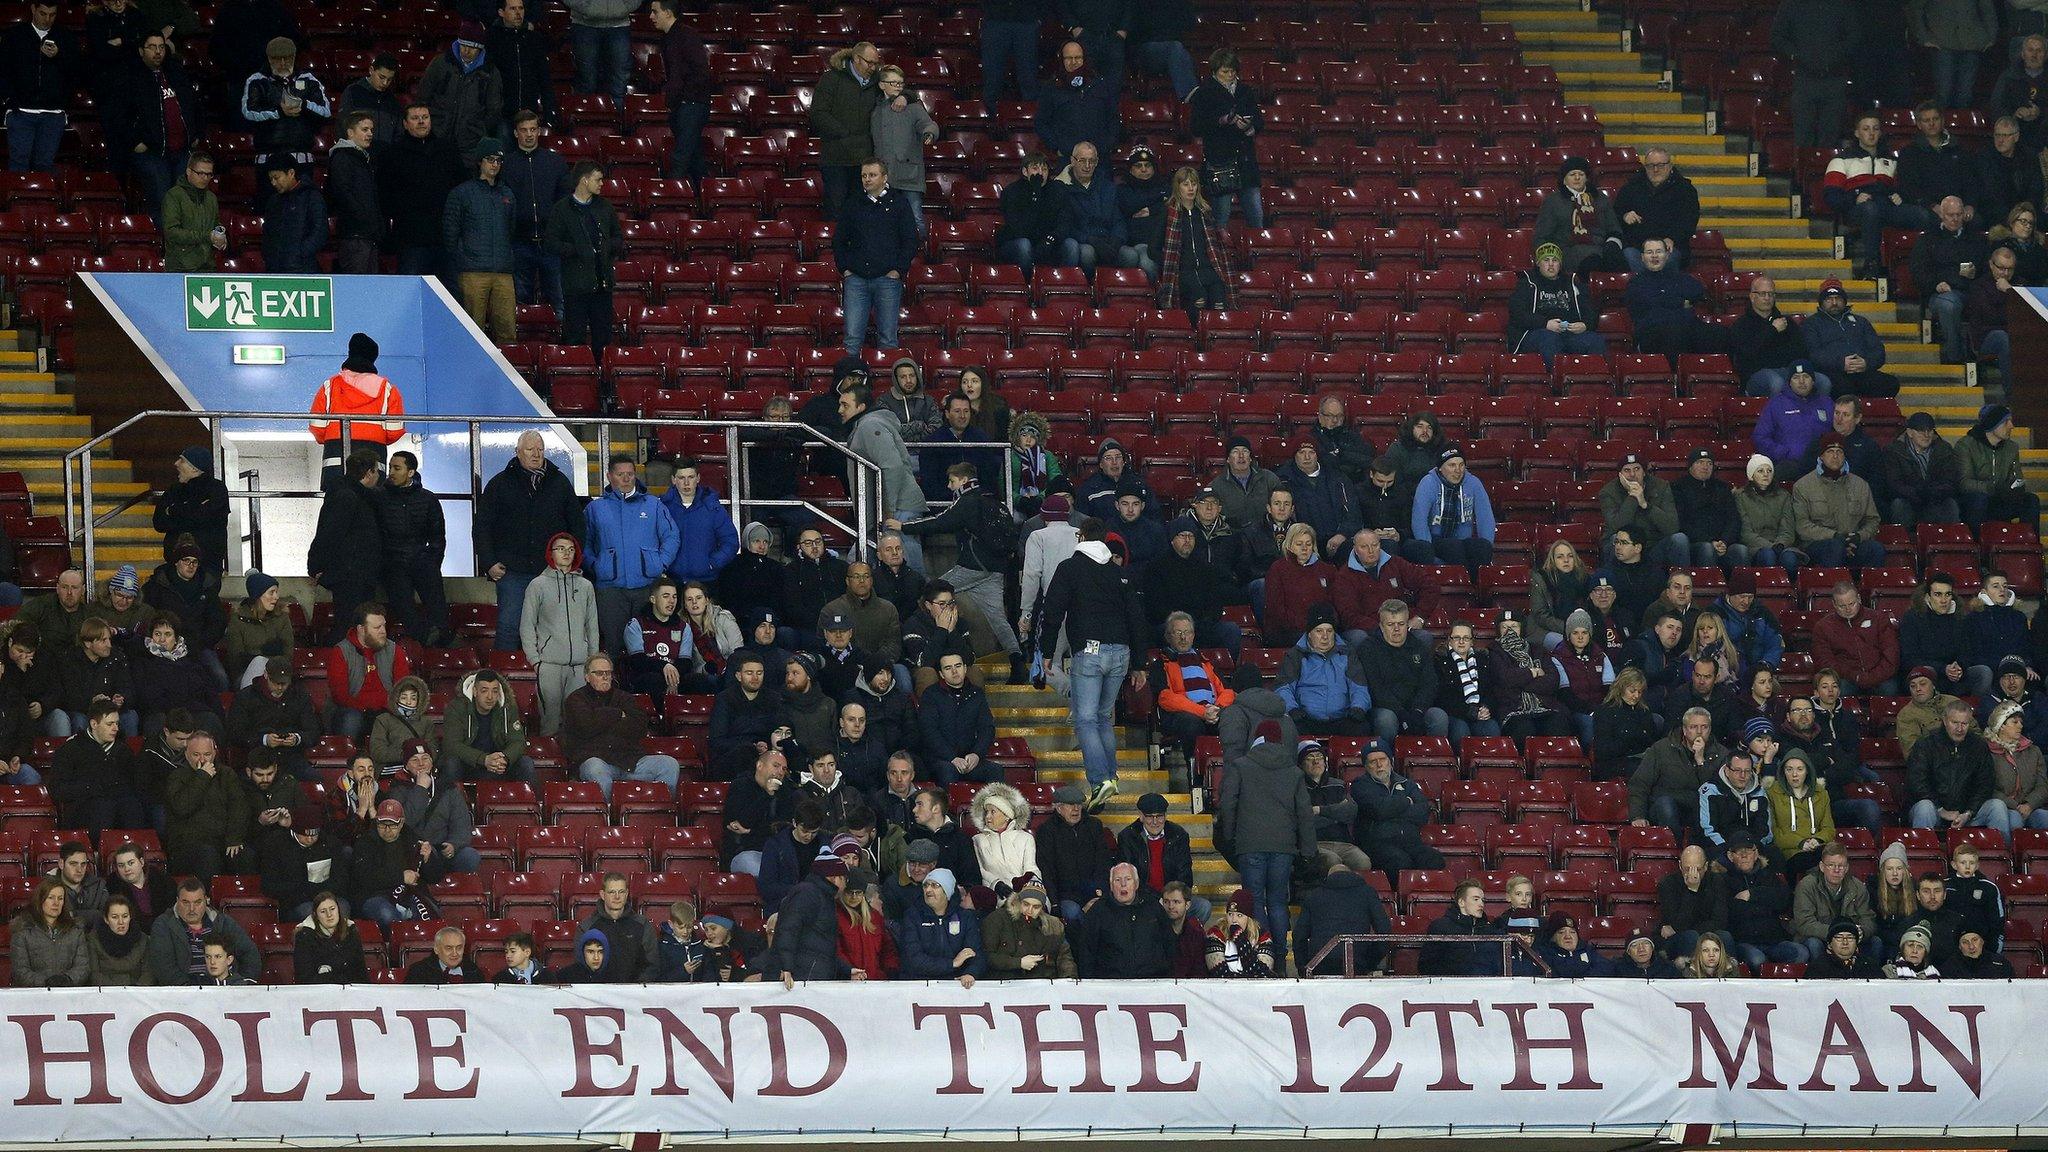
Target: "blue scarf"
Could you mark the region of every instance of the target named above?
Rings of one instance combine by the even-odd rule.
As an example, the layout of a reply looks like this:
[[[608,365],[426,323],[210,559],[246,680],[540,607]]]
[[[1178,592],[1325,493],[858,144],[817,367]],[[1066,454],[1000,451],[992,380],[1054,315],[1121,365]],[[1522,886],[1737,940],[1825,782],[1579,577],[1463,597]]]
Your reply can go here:
[[[1214,687],[1210,682],[1199,651],[1170,654],[1180,669],[1183,693],[1191,702],[1205,707],[1215,702],[1216,696]]]

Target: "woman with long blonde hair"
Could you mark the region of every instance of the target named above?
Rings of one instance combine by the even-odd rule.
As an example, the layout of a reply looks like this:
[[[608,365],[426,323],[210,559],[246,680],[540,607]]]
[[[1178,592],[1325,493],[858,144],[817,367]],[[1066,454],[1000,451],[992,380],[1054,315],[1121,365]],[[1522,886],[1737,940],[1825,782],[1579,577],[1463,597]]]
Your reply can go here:
[[[1160,310],[1179,306],[1187,311],[1192,324],[1199,312],[1210,309],[1228,309],[1233,305],[1228,257],[1211,222],[1209,204],[1203,195],[1199,173],[1193,167],[1183,167],[1174,174],[1166,204],[1166,219],[1156,296]]]
[[[1692,661],[1712,660],[1717,666],[1717,683],[1734,684],[1737,672],[1737,658],[1727,640],[1720,616],[1713,612],[1702,612],[1695,622],[1691,642],[1686,651],[1687,658]]]
[[[1682,962],[1687,977],[1694,979],[1723,979],[1737,977],[1742,974],[1717,934],[1710,932],[1701,934],[1692,951],[1691,955]]]

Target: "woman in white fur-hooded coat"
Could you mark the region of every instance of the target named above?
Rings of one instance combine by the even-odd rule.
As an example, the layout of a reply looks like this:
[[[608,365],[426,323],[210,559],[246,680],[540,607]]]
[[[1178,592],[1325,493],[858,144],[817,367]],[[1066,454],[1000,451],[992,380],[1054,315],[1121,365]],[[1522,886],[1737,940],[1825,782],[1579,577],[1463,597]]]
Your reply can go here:
[[[1021,876],[1038,873],[1035,840],[1030,829],[1031,806],[1015,787],[1003,783],[994,783],[981,788],[972,799],[972,816],[979,830],[972,840],[984,885],[1006,895]]]

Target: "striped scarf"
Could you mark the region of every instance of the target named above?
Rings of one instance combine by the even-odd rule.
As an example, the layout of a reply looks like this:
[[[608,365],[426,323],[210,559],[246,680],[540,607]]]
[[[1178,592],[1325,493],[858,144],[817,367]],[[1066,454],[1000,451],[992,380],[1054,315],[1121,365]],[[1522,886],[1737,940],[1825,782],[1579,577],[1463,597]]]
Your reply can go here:
[[[1479,663],[1476,651],[1460,656],[1454,652],[1449,655],[1462,701],[1469,707],[1477,707],[1482,703],[1479,679]]]
[[[1210,682],[1200,652],[1192,651],[1171,655],[1179,667],[1182,683],[1182,692],[1191,702],[1204,707],[1214,703],[1216,698],[1214,686]]]

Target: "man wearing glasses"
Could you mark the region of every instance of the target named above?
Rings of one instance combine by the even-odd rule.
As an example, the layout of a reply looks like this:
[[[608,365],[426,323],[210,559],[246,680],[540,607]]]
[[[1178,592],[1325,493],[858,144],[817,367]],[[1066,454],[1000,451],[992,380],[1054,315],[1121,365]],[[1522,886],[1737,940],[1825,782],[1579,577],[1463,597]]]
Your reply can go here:
[[[226,230],[219,224],[219,201],[211,188],[216,164],[211,155],[195,150],[188,158],[182,178],[164,197],[161,214],[166,272],[211,272],[215,266],[215,254],[227,248]]]
[[[1669,152],[1659,147],[1644,152],[1642,168],[1615,196],[1612,205],[1623,226],[1624,255],[1632,272],[1642,272],[1641,249],[1645,239],[1661,238],[1671,246],[1673,267],[1684,267],[1688,262],[1690,241],[1700,222],[1699,194],[1689,178],[1676,170]]]

